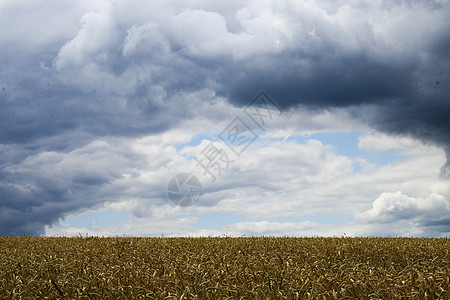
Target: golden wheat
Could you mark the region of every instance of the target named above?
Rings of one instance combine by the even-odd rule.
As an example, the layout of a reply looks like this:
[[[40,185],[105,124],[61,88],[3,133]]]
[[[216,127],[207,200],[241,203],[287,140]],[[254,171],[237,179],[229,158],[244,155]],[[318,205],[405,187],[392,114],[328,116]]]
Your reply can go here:
[[[38,298],[51,299],[59,298],[112,299],[136,298],[141,299],[379,299],[449,299],[449,239],[383,238],[273,238],[268,237],[246,238],[110,238],[87,237],[82,238],[0,237],[0,299]]]

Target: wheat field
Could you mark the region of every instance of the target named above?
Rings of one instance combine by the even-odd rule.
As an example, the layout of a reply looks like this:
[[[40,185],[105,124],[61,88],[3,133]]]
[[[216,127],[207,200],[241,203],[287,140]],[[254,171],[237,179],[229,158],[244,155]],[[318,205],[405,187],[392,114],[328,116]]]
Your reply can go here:
[[[111,238],[89,237],[68,238],[64,237],[0,237],[0,299],[71,299],[75,298],[94,299],[329,299],[449,299],[449,254],[450,244],[448,238],[432,239],[402,238],[280,238],[268,237],[242,238],[223,237],[209,238]]]

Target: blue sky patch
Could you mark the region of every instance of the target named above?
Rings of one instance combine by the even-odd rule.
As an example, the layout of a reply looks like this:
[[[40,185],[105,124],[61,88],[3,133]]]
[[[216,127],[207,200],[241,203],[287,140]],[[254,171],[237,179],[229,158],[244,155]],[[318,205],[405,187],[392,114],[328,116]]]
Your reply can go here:
[[[123,224],[127,222],[131,217],[131,213],[127,211],[124,211],[120,213],[106,211],[102,212],[94,212],[79,216],[73,217],[69,217],[64,220],[64,222],[70,224],[74,227],[78,228],[82,228],[84,227],[88,228],[92,226],[94,222],[101,226],[115,226]]]
[[[228,225],[241,222],[260,222],[262,219],[257,219],[245,218],[245,217],[224,212],[218,212],[216,213],[208,213],[199,215],[197,221],[194,225],[199,229],[219,228]],[[351,215],[337,214],[332,214],[328,215],[320,215],[300,217],[288,217],[269,219],[264,219],[269,222],[292,223],[296,223],[301,222],[308,221],[326,224],[330,224],[348,222],[352,222],[356,220]]]
[[[325,145],[331,145],[335,148],[338,155],[345,156],[352,158],[356,158],[360,157],[371,163],[381,166],[383,166],[396,161],[404,159],[403,157],[398,154],[394,149],[376,152],[369,152],[363,151],[358,148],[358,142],[360,137],[364,135],[364,132],[360,131],[354,131],[352,132],[339,132],[317,133],[307,136],[293,136],[286,139],[289,141],[295,141],[299,143],[306,143],[310,139],[314,139],[319,141]],[[355,172],[360,170],[359,164],[355,163]]]
[[[217,141],[220,139],[219,138],[217,134],[206,135],[208,134],[196,134],[198,135],[194,135],[188,143],[176,145],[175,144],[175,148],[179,151],[183,149],[185,147],[191,146],[192,147],[198,146],[204,140]]]

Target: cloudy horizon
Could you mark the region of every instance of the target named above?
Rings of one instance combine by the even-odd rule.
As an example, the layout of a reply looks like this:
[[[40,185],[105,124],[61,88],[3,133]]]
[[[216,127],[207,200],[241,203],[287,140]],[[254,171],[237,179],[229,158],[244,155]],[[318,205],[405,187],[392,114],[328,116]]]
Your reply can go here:
[[[450,233],[450,54],[450,1],[361,1],[171,1],[25,1],[0,1],[0,151],[0,235],[197,236],[243,235],[304,236],[386,236],[448,237]],[[202,183],[202,194],[195,205],[183,207],[169,201],[167,190],[170,180],[178,173],[194,174]],[[200,166],[198,159],[211,143],[227,152],[226,167],[212,179]],[[253,140],[239,153],[228,147],[220,140],[234,122],[245,123]],[[263,90],[276,107],[262,126],[246,112]]]

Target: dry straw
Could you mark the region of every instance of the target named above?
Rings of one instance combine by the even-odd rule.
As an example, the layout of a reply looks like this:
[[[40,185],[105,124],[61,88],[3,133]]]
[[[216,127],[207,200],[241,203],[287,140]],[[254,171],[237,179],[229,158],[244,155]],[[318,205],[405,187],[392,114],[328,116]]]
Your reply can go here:
[[[80,238],[0,237],[0,299],[59,299],[63,298],[108,299],[318,299],[449,299],[449,242],[448,238],[434,239],[390,238],[237,238]]]

